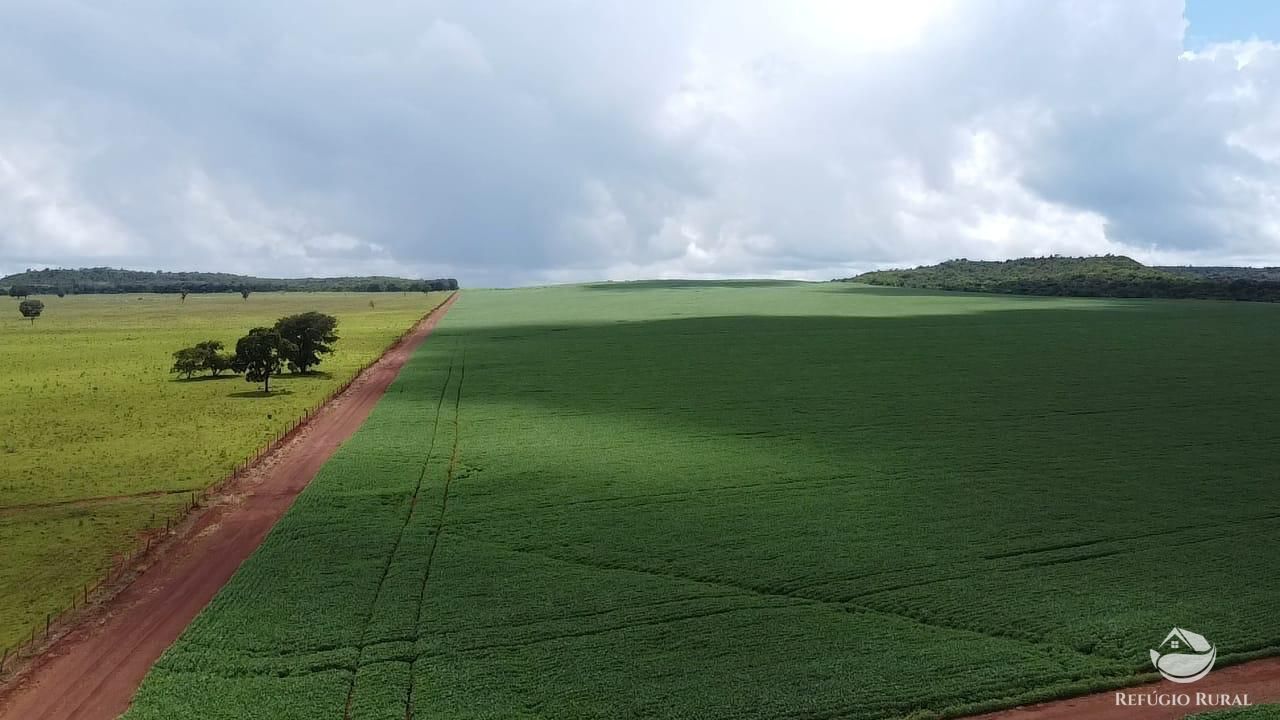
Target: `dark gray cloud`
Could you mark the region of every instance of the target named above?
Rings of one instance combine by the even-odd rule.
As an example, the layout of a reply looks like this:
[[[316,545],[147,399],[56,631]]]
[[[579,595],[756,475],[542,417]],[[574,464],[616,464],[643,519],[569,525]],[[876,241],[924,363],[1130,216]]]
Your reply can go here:
[[[1101,3],[800,2],[704,3],[518,2],[258,3],[239,0],[194,7],[133,0],[110,3],[9,0],[0,14],[0,271],[45,264],[112,264],[151,268],[204,268],[278,274],[373,272],[458,276],[471,285],[664,275],[775,275],[822,277],[872,265],[1036,253],[1128,252],[1153,261],[1280,262],[1280,220],[1273,189],[1280,152],[1280,50],[1264,42],[1219,44],[1184,53],[1181,3],[1139,0]]]

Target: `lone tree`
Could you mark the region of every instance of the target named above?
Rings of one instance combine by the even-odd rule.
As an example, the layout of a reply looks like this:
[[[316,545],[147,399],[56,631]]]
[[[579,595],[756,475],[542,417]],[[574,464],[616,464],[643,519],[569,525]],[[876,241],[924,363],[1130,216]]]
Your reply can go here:
[[[245,373],[246,380],[250,382],[262,382],[264,392],[270,393],[269,383],[271,376],[280,374],[285,359],[294,349],[293,344],[283,338],[275,328],[258,327],[251,330],[237,342],[235,358],[232,365],[232,370]]]
[[[14,285],[9,288],[8,293],[10,297],[19,298],[26,298],[32,294],[30,288],[22,285]]]
[[[291,370],[304,373],[321,362],[320,355],[333,353],[332,344],[340,338],[336,333],[337,319],[330,315],[312,311],[279,319],[274,328],[293,348],[285,355]]]
[[[243,300],[247,300],[250,294],[250,290],[247,288],[241,288],[239,291],[241,295]]]
[[[39,300],[23,300],[19,305],[19,310],[22,316],[31,320],[33,326],[36,318],[40,316],[44,308],[43,302]]]
[[[59,288],[56,292],[57,297],[61,298],[65,298],[67,291],[63,288]]]

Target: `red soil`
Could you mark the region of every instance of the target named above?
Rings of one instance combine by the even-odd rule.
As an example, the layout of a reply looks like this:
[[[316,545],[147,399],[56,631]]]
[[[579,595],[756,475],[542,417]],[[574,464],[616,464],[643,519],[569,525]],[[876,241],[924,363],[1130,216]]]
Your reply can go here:
[[[429,334],[457,297],[456,293],[347,387],[265,458],[206,501],[205,510],[188,519],[129,585],[81,618],[0,690],[0,720],[113,720],[126,710],[147,671],[250,555],[334,451],[358,429],[411,354]]]

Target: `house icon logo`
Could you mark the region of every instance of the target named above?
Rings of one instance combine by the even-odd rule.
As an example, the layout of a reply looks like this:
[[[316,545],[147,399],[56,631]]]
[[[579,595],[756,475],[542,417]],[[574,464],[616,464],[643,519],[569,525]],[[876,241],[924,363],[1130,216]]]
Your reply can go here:
[[[1203,636],[1186,629],[1174,627],[1168,634],[1158,648],[1150,650],[1150,660],[1165,679],[1178,683],[1190,683],[1202,679],[1212,670],[1216,657],[1216,648]]]

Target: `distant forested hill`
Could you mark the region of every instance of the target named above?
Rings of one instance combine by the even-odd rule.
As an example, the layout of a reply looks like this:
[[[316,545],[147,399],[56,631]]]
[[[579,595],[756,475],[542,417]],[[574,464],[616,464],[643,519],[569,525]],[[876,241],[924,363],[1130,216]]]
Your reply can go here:
[[[997,261],[952,260],[935,265],[903,270],[873,271],[842,280],[876,285],[959,291],[1039,295],[1116,297],[1188,298],[1280,301],[1280,272],[1275,269],[1235,268],[1166,268],[1146,266],[1128,257],[1109,255],[1079,258],[1054,256]]]
[[[1157,269],[1176,274],[1181,274],[1218,280],[1234,280],[1238,279],[1280,281],[1280,267],[1261,267],[1199,266],[1156,266]]]
[[[449,278],[427,280],[377,276],[362,277],[310,278],[289,279],[265,278],[224,273],[139,271],[102,267],[93,268],[32,270],[0,278],[0,288],[18,287],[27,289],[34,294],[71,293],[207,293],[249,291],[257,292],[278,291],[338,291],[395,292],[458,289],[457,280]]]

